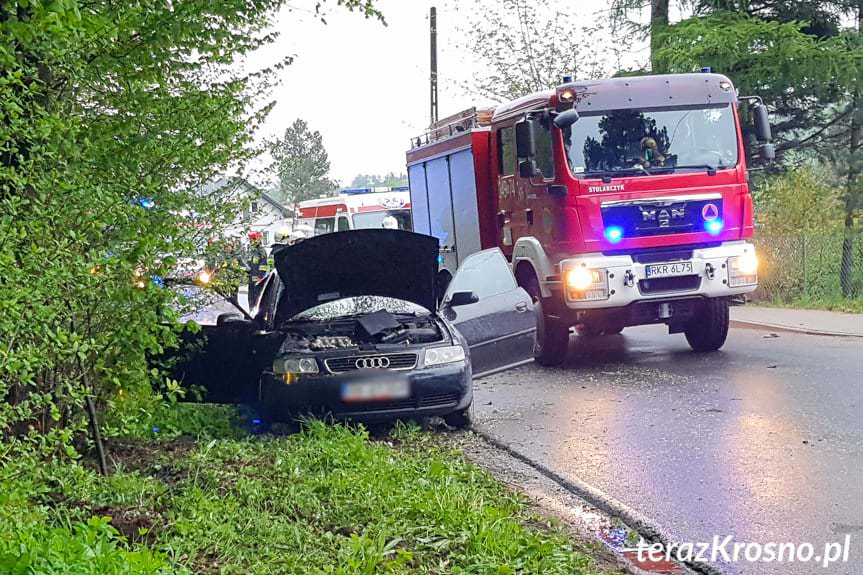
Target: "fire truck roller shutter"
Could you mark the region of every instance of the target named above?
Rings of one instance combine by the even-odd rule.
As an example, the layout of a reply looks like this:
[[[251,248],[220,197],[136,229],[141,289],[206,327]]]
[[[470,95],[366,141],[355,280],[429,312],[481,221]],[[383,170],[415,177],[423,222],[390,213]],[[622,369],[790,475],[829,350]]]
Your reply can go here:
[[[426,181],[428,192],[428,207],[430,227],[430,235],[438,238],[440,246],[441,266],[453,274],[458,267],[458,255],[456,251],[457,241],[453,210],[449,157],[445,156],[432,159],[426,162]]]
[[[478,212],[476,182],[474,170],[474,160],[472,150],[468,148],[454,153],[450,156],[450,175],[452,204],[454,217],[455,233],[457,240],[457,252],[459,263],[472,254],[481,250],[480,229]]]
[[[422,234],[430,235],[429,211],[428,206],[428,194],[426,182],[426,175],[425,162],[422,162],[409,166],[408,171],[413,231]]]

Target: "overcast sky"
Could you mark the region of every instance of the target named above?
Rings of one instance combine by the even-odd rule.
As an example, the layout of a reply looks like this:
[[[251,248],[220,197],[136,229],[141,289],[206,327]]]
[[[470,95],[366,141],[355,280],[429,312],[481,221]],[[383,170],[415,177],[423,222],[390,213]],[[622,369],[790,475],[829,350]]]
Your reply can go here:
[[[326,25],[318,21],[311,12],[301,9],[284,12],[279,19],[280,38],[251,61],[267,62],[277,55],[296,54],[295,62],[280,72],[282,83],[273,95],[277,102],[260,137],[280,135],[298,116],[305,119],[312,129],[320,131],[330,158],[333,177],[347,186],[357,174],[404,172],[405,154],[411,137],[421,133],[429,122],[429,7],[436,4],[438,12],[439,88],[439,116],[443,117],[474,105],[484,105],[464,96],[456,83],[464,80],[474,67],[467,55],[459,53],[454,47],[456,23],[482,4],[476,1],[379,0],[377,4],[385,16],[388,26],[336,7],[331,1]],[[600,0],[583,0],[577,3],[579,12],[589,13],[604,8],[607,3]],[[300,0],[298,6],[313,7],[314,3]]]

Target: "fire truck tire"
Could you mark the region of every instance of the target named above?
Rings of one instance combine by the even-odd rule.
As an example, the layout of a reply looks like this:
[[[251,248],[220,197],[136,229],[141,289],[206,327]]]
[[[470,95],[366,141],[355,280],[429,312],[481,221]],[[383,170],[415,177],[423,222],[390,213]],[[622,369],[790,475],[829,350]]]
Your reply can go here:
[[[575,329],[576,333],[580,336],[586,337],[597,336],[601,335],[603,332],[600,328],[590,325],[577,325]]]
[[[537,330],[534,348],[534,358],[537,363],[544,366],[558,366],[564,363],[567,356],[569,341],[569,326],[554,318],[550,318],[543,312],[543,302],[537,282],[532,278],[524,288],[532,297],[537,320]]]
[[[729,304],[727,300],[715,298],[702,302],[697,313],[685,324],[684,331],[687,340],[692,349],[697,352],[711,352],[720,349],[724,344],[727,338],[730,323]]]

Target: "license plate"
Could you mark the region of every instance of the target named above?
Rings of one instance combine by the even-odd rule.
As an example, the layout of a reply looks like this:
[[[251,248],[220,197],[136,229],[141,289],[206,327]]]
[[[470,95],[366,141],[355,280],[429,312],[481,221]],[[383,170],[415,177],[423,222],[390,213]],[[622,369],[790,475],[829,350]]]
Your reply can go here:
[[[408,380],[398,380],[396,381],[370,381],[349,383],[342,386],[342,400],[348,402],[352,402],[375,401],[393,399],[401,399],[409,397],[410,393]]]
[[[647,265],[645,269],[646,278],[674,277],[693,274],[693,266],[691,261],[682,262],[655,264]]]

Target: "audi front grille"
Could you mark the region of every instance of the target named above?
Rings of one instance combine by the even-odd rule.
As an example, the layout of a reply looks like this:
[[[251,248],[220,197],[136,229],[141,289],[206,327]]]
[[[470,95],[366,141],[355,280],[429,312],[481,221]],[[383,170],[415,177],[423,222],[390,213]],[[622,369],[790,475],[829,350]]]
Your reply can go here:
[[[407,370],[414,369],[417,365],[418,354],[414,353],[399,353],[395,354],[384,354],[376,355],[343,357],[326,359],[324,363],[328,371],[333,374],[342,373],[364,369],[374,369]]]

